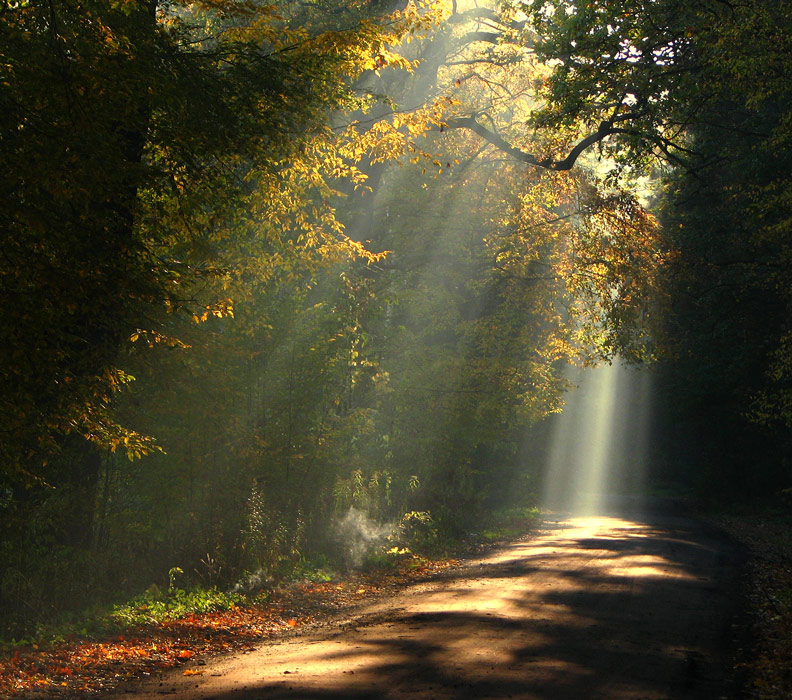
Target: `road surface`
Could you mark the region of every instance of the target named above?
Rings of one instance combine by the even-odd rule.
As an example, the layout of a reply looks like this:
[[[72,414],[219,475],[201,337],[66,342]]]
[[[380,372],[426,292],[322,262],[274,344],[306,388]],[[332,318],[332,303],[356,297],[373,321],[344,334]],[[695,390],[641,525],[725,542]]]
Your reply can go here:
[[[203,675],[187,676],[175,671],[118,695],[136,700],[350,700],[450,700],[498,698],[533,700],[653,700],[657,699],[714,700],[733,697],[731,674],[735,615],[737,611],[740,555],[724,536],[694,520],[677,514],[638,520],[615,517],[569,519],[549,524],[539,535],[504,546],[433,581],[418,584],[358,611],[355,616],[321,629],[308,630],[286,641],[266,643],[251,653],[220,658],[202,667]]]

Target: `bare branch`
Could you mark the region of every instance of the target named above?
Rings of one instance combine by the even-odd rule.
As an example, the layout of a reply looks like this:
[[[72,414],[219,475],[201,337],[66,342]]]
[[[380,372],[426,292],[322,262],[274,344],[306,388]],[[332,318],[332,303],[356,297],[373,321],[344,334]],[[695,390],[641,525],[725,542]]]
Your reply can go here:
[[[607,121],[601,123],[596,131],[586,137],[573,147],[567,156],[561,160],[553,160],[549,158],[540,159],[535,155],[514,146],[504,139],[498,132],[479,123],[475,116],[457,117],[449,119],[446,125],[449,128],[467,128],[480,136],[496,147],[518,160],[535,166],[558,171],[570,170],[584,151],[591,146],[616,133],[627,133],[626,130],[615,128],[611,122]]]
[[[506,21],[494,11],[488,8],[477,7],[460,13],[455,11],[451,16],[448,21],[456,24],[473,20],[487,20],[495,24],[517,30],[523,29],[527,22],[525,21],[518,21],[512,20]]]
[[[502,35],[496,32],[478,31],[472,31],[459,38],[456,44],[463,45],[467,45],[476,42],[485,42],[497,45],[500,41]]]
[[[521,56],[507,56],[500,58],[483,58],[463,60],[448,61],[444,63],[445,66],[464,65],[475,65],[479,64],[494,65],[503,67],[514,63],[518,63],[523,60]]]
[[[449,119],[446,125],[449,128],[466,128],[476,133],[490,143],[494,145],[501,150],[511,155],[518,160],[537,166],[543,166],[537,157],[513,146],[506,141],[496,131],[492,131],[478,122],[474,115],[466,117],[456,117]]]

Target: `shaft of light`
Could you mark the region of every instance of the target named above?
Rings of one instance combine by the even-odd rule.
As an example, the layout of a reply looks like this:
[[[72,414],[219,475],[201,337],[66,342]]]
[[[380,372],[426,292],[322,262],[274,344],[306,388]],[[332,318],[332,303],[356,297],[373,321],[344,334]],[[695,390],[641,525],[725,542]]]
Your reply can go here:
[[[649,374],[616,363],[585,370],[573,370],[568,378],[578,387],[567,396],[567,403],[562,414],[554,418],[549,457],[545,475],[543,496],[544,506],[554,510],[566,510],[578,515],[594,515],[640,506],[644,491],[651,385]]]

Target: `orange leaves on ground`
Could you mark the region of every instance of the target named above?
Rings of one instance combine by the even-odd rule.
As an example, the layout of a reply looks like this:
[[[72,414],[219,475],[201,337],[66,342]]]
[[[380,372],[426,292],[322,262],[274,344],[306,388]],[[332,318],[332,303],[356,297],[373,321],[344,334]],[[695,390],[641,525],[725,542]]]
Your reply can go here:
[[[410,568],[406,561],[403,570],[355,575],[345,580],[319,583],[309,582],[285,585],[273,591],[271,602],[199,615],[195,614],[176,620],[169,620],[158,625],[128,630],[124,635],[116,634],[101,641],[72,640],[41,648],[0,650],[0,698],[24,697],[32,690],[46,689],[47,695],[72,699],[110,689],[120,682],[134,679],[157,670],[188,664],[203,655],[240,648],[250,648],[251,643],[268,638],[361,603],[361,599],[374,596],[457,563],[454,559],[431,562],[421,561],[421,566]],[[184,676],[202,675],[202,669],[184,668]]]
[[[9,698],[24,694],[31,689],[47,687],[51,693],[74,697],[77,692],[96,692],[104,689],[117,681],[135,677],[142,672],[157,667],[167,667],[173,664],[168,659],[167,645],[163,645],[159,652],[149,639],[133,639],[118,638],[102,642],[65,642],[47,647],[18,650],[8,660],[0,660],[0,696]]]

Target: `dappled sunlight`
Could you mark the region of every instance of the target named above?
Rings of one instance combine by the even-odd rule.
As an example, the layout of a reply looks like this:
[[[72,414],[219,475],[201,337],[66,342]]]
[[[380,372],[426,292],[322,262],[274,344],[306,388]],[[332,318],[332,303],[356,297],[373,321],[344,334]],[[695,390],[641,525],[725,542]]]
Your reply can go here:
[[[780,506],[790,493],[787,449],[792,438],[792,273],[792,180],[787,177],[792,139],[792,0],[782,3],[593,3],[556,0],[458,0],[129,2],[18,1],[3,4],[2,213],[0,387],[0,696],[109,691],[124,678],[172,669],[188,698],[470,698],[633,700],[714,698],[734,598],[759,586],[772,607],[781,598],[758,569],[740,592],[733,546],[682,516],[705,503]],[[202,667],[213,651],[245,649],[256,660],[226,659],[217,674]],[[757,642],[784,637],[758,629]],[[756,538],[735,528],[754,551]]]
[[[265,647],[243,662],[255,668],[253,681],[240,688],[234,658],[222,662],[185,697],[231,700],[298,698],[306,699],[409,698],[439,700],[512,697],[533,700],[595,698],[605,700],[658,700],[681,696],[694,686],[702,693],[691,697],[708,697],[716,666],[708,656],[717,645],[719,631],[712,622],[726,596],[711,584],[728,560],[718,555],[718,545],[680,519],[649,523],[614,517],[579,517],[559,522],[530,541],[515,542],[457,570],[448,570],[434,583],[417,583],[391,601],[378,601],[336,630]],[[695,659],[696,676],[691,676],[691,659]]]
[[[607,516],[580,516],[567,519],[565,530],[576,536],[593,537],[602,531],[604,536],[618,539],[620,535],[614,534],[614,530],[623,531],[629,531],[631,535],[641,536],[647,528],[645,524],[630,521],[619,518]]]

